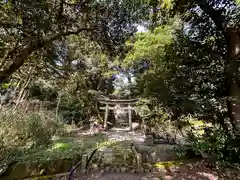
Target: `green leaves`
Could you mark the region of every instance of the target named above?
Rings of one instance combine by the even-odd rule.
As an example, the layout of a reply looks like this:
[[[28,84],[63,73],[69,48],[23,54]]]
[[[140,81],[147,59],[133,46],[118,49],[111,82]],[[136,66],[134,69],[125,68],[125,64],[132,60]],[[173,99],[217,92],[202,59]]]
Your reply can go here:
[[[12,6],[12,0],[4,0],[0,1],[0,6],[4,7],[6,10],[10,10]]]
[[[133,45],[132,51],[129,52],[126,57],[124,61],[125,61],[126,65],[134,64],[135,63],[140,62],[143,60],[148,60],[152,61],[153,60],[157,57],[159,57],[164,54],[164,48],[167,44],[171,42],[171,27],[169,26],[163,26],[155,29],[154,33],[148,32],[138,33],[136,36],[136,40]]]
[[[161,5],[162,8],[168,9],[172,9],[173,7],[173,0],[163,0],[162,4]]]
[[[18,24],[22,25],[23,24],[23,20],[21,15],[19,15],[18,17],[17,15],[18,23]]]
[[[240,0],[235,0],[236,4],[239,5],[240,5]]]

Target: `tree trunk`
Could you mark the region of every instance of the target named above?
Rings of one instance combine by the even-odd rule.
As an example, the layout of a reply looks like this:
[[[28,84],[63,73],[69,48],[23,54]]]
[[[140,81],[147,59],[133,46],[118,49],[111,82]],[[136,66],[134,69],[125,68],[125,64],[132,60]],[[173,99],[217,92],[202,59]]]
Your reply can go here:
[[[226,36],[228,52],[228,58],[226,63],[225,72],[225,78],[226,94],[228,98],[227,101],[227,105],[229,117],[234,127],[234,131],[236,136],[237,136],[237,139],[240,139],[240,104],[239,95],[240,91],[237,80],[238,79],[237,74],[238,76],[238,65],[237,60],[240,53],[240,42],[239,33],[236,28],[227,28],[226,31]]]
[[[20,68],[31,54],[36,51],[48,45],[54,41],[60,39],[61,37],[70,36],[68,35],[78,34],[83,31],[91,31],[94,29],[85,28],[81,28],[75,31],[71,31],[59,33],[49,37],[45,37],[40,40],[41,39],[34,39],[27,43],[26,46],[22,47],[21,50],[17,50],[17,51],[13,53],[11,53],[15,55],[13,57],[9,57],[9,62],[11,62],[10,64],[5,67],[0,66],[0,83],[4,82],[4,80],[5,80]]]
[[[29,75],[27,79],[27,80],[23,86],[23,87],[20,92],[17,100],[14,108],[13,111],[15,111],[19,105],[24,96],[23,97],[24,93],[24,92],[26,88],[29,84],[31,80],[31,69],[32,69],[31,67]]]
[[[58,95],[58,101],[56,109],[56,119],[58,119],[59,108],[61,101],[62,94],[61,91]]]
[[[131,76],[129,72],[127,75],[128,83],[128,87],[130,92],[129,97],[130,99],[132,96],[132,88],[131,90],[132,86]]]
[[[226,28],[226,24],[227,20],[223,14],[223,10],[217,10],[210,6],[207,1],[203,0],[195,0],[195,1],[204,12],[212,19],[218,30],[222,32],[225,38],[225,40],[227,48],[227,57],[225,71],[225,83],[227,102],[228,114],[231,121],[234,127],[234,131],[236,136],[240,141],[240,102],[238,99],[240,91],[240,89],[237,82],[237,76],[238,66],[237,59],[240,54],[240,41],[239,36],[240,34],[237,27],[232,27]]]
[[[0,83],[1,83],[7,78],[10,76],[23,65],[25,61],[29,56],[36,48],[37,47],[37,43],[35,42],[31,42],[27,45],[11,59],[11,61],[12,63],[7,67],[0,71]]]

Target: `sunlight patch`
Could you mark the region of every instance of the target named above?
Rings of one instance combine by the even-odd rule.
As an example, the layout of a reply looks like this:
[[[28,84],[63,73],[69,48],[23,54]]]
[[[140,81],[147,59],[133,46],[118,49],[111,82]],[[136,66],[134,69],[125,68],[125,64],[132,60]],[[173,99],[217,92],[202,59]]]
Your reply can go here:
[[[51,149],[52,150],[64,150],[69,149],[70,145],[66,143],[56,143],[56,145],[55,143]]]
[[[174,167],[180,165],[184,164],[183,163],[182,161],[169,161],[165,162],[158,162],[153,165],[154,167],[159,168]]]

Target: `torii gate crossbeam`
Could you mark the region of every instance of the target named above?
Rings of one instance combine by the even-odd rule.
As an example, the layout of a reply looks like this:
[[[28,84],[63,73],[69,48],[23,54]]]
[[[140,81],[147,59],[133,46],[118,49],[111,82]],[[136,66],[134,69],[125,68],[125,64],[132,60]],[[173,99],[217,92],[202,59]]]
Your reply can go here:
[[[134,110],[134,108],[132,106],[137,103],[138,99],[127,99],[123,100],[122,98],[122,100],[114,99],[105,99],[101,98],[101,100],[99,97],[98,101],[99,100],[101,104],[105,104],[105,107],[100,107],[100,109],[105,110],[104,121],[104,129],[107,129],[107,123],[109,110],[114,110],[115,108],[108,105],[126,105],[128,106],[120,109],[126,109],[128,110],[128,114],[129,126],[131,132],[133,128],[132,127],[132,110]]]

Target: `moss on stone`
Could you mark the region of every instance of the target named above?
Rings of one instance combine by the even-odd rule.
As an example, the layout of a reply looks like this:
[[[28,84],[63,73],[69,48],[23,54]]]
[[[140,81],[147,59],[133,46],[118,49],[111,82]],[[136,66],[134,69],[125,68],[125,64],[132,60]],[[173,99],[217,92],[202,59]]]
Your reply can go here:
[[[154,166],[152,167],[161,168],[175,167],[183,164],[183,162],[181,161],[167,161],[165,162],[158,162],[152,165]]]

